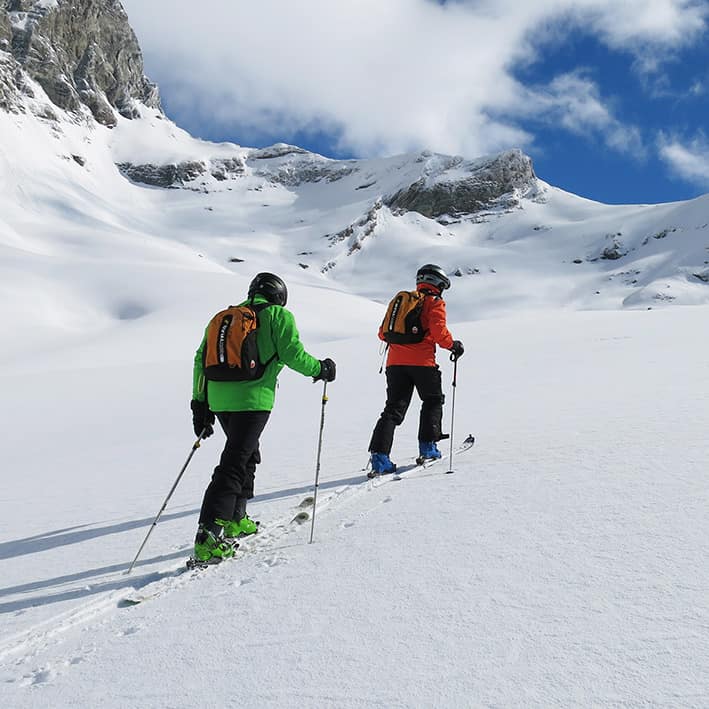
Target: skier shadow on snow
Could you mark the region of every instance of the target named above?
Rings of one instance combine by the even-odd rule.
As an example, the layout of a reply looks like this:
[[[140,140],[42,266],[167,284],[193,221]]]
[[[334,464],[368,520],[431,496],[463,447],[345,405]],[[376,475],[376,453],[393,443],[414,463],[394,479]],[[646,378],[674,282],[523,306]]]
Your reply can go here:
[[[83,585],[84,580],[124,571],[129,567],[127,562],[44,580],[36,581],[0,589],[0,598],[17,594],[31,593],[35,591],[49,591],[44,595],[31,595],[27,598],[0,603],[0,614],[19,611],[31,607],[75,599],[128,587],[138,589],[164,576],[173,574],[172,570],[165,572],[151,572],[142,576],[121,577],[89,586]],[[94,528],[89,524],[75,526],[52,531],[0,544],[0,560],[51,550],[63,546],[79,543],[108,535],[120,533],[152,525],[154,518],[141,519]],[[302,495],[314,490],[312,483],[256,495],[252,502],[262,502]],[[363,474],[351,477],[320,482],[318,486],[319,491],[346,485],[363,483]],[[185,551],[181,550],[138,562],[137,566],[143,566],[185,557]],[[168,521],[196,515],[198,510],[192,509],[163,515],[161,521]],[[68,589],[62,592],[52,593],[50,589],[75,582],[82,582],[81,587]]]
[[[172,575],[174,570],[163,572],[154,572],[127,577],[122,574],[118,578],[87,586],[83,582],[87,579],[126,571],[130,563],[121,563],[113,565],[48,579],[0,589],[0,597],[35,591],[42,591],[74,582],[82,582],[82,586],[55,593],[50,592],[45,595],[32,595],[22,599],[0,603],[0,614],[20,611],[35,606],[47,605],[53,603],[83,598],[93,595],[129,587],[138,589],[163,577]],[[180,550],[170,554],[158,556],[138,562],[135,566],[144,566],[185,557],[185,550]]]
[[[0,543],[0,560],[8,559],[46,551],[73,544],[79,543],[101,537],[147,527],[155,520],[151,517],[108,525],[101,527],[93,527],[90,523],[56,530],[16,540]],[[312,491],[313,483],[257,495],[252,499],[254,503],[299,495]],[[356,477],[320,482],[318,488],[322,490],[343,485],[355,484],[363,482],[363,475]],[[164,522],[197,515],[199,508],[163,514],[160,522]]]
[[[299,486],[257,495],[250,501],[254,503],[273,500],[312,492],[314,487],[313,482]],[[327,481],[320,481],[318,485],[318,490],[324,490],[345,485],[349,485],[362,483],[365,480],[364,469],[361,474],[353,477]]]
[[[0,543],[0,560],[7,559],[50,550],[63,546],[79,543],[99,537],[120,533],[147,526],[153,522],[153,517],[108,525],[103,527],[92,527],[90,523],[44,533],[21,539]],[[195,515],[198,510],[188,510],[163,515],[162,520],[167,521]]]

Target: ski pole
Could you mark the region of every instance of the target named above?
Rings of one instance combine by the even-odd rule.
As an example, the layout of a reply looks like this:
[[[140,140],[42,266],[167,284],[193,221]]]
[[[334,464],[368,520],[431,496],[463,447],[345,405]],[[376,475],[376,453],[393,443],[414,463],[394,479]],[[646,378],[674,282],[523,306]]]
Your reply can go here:
[[[325,408],[328,398],[326,393],[327,389],[327,381],[324,381],[319,435],[316,465],[313,502],[313,510],[310,535],[309,544],[313,542],[315,519],[317,500],[317,496],[319,480],[321,454],[322,446],[323,434],[325,415]]]
[[[447,473],[453,473],[454,432],[455,401],[457,382],[457,370],[458,358],[452,353],[450,357],[454,364],[454,370],[452,384],[452,394],[451,417],[450,448],[450,456],[449,469]]]
[[[202,439],[208,429],[205,427],[202,431],[199,437],[192,447],[191,451],[187,459],[179,473],[173,485],[148,532],[136,555],[125,574],[130,574],[136,562],[147,542],[160,517],[165,509],[169,501],[181,479],[194,454],[201,444]]]

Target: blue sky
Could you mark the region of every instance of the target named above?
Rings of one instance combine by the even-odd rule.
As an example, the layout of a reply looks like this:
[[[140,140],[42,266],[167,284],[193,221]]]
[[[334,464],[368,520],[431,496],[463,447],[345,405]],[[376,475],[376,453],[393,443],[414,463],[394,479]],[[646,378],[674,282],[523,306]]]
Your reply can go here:
[[[533,158],[538,177],[564,189],[606,203],[649,203],[687,199],[709,191],[709,82],[708,3],[703,0],[531,0],[522,6],[515,0],[454,0],[443,4],[430,0],[349,1],[305,0],[297,3],[263,0],[256,6],[213,0],[210,13],[195,14],[188,0],[123,0],[143,48],[147,73],[160,84],[167,114],[197,136],[258,147],[283,140],[332,157],[372,157],[425,149],[471,157],[519,146]]]

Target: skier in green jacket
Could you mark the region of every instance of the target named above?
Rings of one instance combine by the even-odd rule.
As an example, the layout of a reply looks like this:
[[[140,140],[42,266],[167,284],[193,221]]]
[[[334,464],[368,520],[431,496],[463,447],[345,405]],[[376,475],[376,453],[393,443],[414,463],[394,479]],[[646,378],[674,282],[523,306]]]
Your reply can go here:
[[[192,412],[195,435],[206,438],[212,435],[215,414],[226,435],[226,444],[203,499],[194,549],[195,560],[206,562],[215,562],[233,555],[234,549],[232,540],[237,537],[255,533],[259,527],[246,513],[246,504],[254,495],[254,479],[256,466],[260,461],[259,440],[274,404],[277,378],[284,365],[316,381],[334,381],[337,369],[332,359],[319,360],[307,353],[301,343],[294,317],[285,307],[287,300],[287,288],[282,279],[272,273],[259,273],[250,284],[247,300],[240,304],[255,306],[258,319],[256,338],[259,361],[267,366],[261,378],[249,381],[214,381],[205,379],[203,354],[207,340],[206,332],[194,358]]]

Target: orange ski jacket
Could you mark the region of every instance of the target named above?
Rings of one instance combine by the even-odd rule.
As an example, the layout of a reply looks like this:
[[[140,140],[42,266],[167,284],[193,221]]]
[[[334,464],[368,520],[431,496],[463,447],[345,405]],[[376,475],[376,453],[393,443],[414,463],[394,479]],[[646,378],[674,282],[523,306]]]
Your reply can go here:
[[[419,284],[416,290],[426,292],[421,317],[421,322],[426,334],[424,338],[420,343],[412,344],[389,344],[386,366],[400,365],[436,367],[436,345],[444,349],[451,349],[453,342],[453,337],[447,327],[445,302],[430,284]],[[383,330],[380,325],[379,332],[379,338],[384,341]]]

